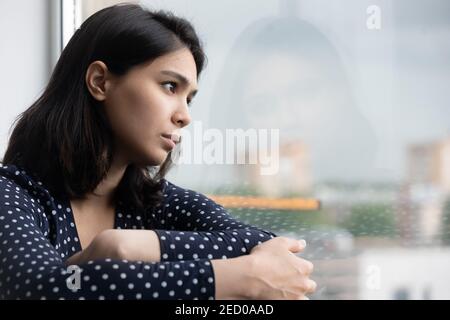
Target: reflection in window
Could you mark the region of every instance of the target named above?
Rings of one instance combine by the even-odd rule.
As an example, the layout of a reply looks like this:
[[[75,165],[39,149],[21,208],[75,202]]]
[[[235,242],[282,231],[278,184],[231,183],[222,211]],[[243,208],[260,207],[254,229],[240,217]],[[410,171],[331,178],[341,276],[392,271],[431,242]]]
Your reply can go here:
[[[308,246],[302,255],[315,263],[314,275],[319,287],[312,299],[449,299],[450,291],[444,284],[449,283],[450,207],[450,112],[448,106],[450,95],[446,85],[450,82],[448,51],[450,47],[450,3],[444,0],[424,2],[402,0],[380,4],[381,29],[367,29],[365,4],[356,0],[346,1],[345,11],[341,3],[322,0],[283,0],[214,2],[205,0],[146,0],[139,3],[152,8],[171,10],[192,20],[206,44],[209,63],[199,83],[200,90],[192,108],[193,121],[200,121],[205,129],[279,129],[279,171],[274,175],[260,175],[261,164],[180,164],[169,176],[174,182],[221,198],[237,218],[287,236],[306,239]],[[116,1],[83,1],[83,19],[92,13]],[[265,208],[248,205],[251,197],[267,204]],[[320,200],[320,206],[312,207],[301,200]],[[238,198],[240,206],[233,205]]]

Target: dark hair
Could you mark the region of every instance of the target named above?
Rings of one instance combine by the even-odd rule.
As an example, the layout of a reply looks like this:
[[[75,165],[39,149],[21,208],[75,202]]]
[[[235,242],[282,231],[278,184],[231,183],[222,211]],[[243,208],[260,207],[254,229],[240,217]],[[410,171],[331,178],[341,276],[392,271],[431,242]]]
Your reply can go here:
[[[111,128],[105,115],[103,104],[94,99],[88,91],[85,81],[85,75],[88,67],[93,61],[100,60],[106,64],[110,72],[117,75],[125,75],[130,68],[182,48],[188,48],[194,57],[198,78],[203,68],[206,59],[200,42],[192,25],[186,20],[166,11],[152,11],[133,4],[120,4],[103,9],[90,16],[75,33],[63,51],[56,65],[49,82],[41,96],[25,111],[18,116],[3,159],[4,165],[13,164],[28,170],[30,174],[36,176],[54,195],[74,199],[83,199],[86,193],[94,191],[96,187],[106,175],[111,165],[113,154],[113,137]],[[171,166],[171,153],[159,168],[139,167],[133,163],[128,166],[114,196],[115,201],[119,200],[138,209],[147,209],[159,203],[162,198],[162,188],[163,178]]]

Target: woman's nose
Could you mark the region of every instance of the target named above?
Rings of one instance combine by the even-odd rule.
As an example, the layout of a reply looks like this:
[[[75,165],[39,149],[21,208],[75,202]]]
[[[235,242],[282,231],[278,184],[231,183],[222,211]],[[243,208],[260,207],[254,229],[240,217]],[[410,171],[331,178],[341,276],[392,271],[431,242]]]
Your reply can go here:
[[[172,121],[178,126],[181,128],[187,126],[191,121],[191,117],[188,109],[186,105],[185,105],[174,113],[172,117]]]

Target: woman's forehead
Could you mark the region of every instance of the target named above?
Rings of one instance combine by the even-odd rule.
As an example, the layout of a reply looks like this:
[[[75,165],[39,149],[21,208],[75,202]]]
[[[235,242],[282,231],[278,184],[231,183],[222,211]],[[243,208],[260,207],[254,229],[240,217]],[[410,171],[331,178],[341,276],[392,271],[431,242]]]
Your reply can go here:
[[[192,54],[189,50],[184,48],[173,52],[168,53],[157,58],[143,66],[150,71],[156,73],[160,73],[165,70],[170,70],[177,73],[181,75],[188,80],[191,84],[196,86],[197,82],[197,71],[196,64],[194,58]]]

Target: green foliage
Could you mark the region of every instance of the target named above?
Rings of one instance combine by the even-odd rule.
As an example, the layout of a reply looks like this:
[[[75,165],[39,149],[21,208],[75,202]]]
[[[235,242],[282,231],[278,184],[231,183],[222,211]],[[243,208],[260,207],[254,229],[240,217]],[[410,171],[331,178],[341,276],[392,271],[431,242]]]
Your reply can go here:
[[[350,210],[349,216],[339,223],[333,220],[331,213],[324,209],[317,211],[300,211],[248,209],[246,208],[236,209],[229,209],[230,213],[240,221],[276,232],[280,230],[287,231],[293,231],[313,229],[319,226],[326,226],[342,228],[346,229],[355,236],[395,237],[397,234],[394,211],[392,205],[380,203],[366,203],[352,206]],[[450,243],[450,203],[448,206],[447,230],[446,234]]]
[[[278,210],[266,210],[241,208],[243,209],[229,209],[230,213],[239,220],[249,224],[270,230],[275,232],[280,230],[289,231],[296,231],[302,228],[307,229],[312,226],[328,224],[332,223],[329,218],[329,215],[324,211],[300,211]]]
[[[341,226],[348,230],[355,236],[386,236],[388,237],[396,235],[396,230],[394,212],[392,206],[387,204],[359,204],[352,207],[350,214],[347,219],[345,219]]]
[[[213,190],[212,191],[213,194],[217,195],[244,196],[260,196],[261,194],[257,188],[253,186],[247,185],[240,185],[238,186],[224,186],[218,187]]]

